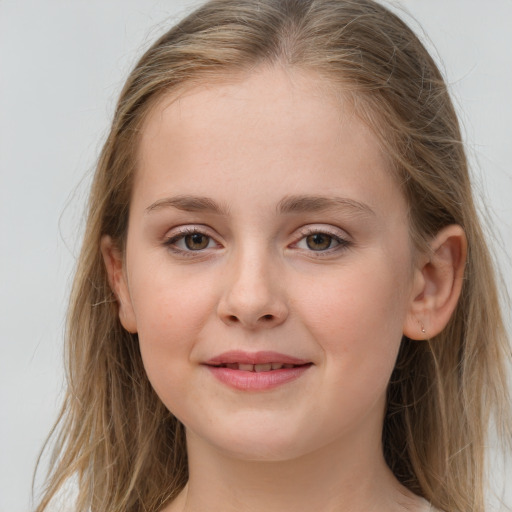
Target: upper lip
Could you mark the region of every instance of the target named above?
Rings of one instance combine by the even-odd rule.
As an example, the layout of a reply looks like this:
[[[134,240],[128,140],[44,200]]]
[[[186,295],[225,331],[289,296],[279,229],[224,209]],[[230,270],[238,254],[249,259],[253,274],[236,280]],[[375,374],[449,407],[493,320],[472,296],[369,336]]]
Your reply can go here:
[[[239,363],[240,364],[250,364],[255,365],[273,363],[299,365],[303,365],[311,363],[311,361],[306,360],[295,357],[289,355],[271,351],[248,352],[236,350],[237,351],[228,351],[213,357],[205,362],[206,365],[219,365]]]

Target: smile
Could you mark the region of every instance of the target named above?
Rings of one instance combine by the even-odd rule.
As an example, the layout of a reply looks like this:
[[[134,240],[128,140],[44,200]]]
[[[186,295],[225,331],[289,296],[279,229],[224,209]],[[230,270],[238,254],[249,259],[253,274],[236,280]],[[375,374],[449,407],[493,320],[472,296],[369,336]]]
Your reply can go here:
[[[203,364],[215,378],[226,386],[239,391],[264,391],[271,390],[296,380],[303,376],[313,366],[312,362],[287,355],[274,352],[263,352],[251,353],[240,351],[231,351],[218,355]]]
[[[213,365],[220,368],[228,368],[234,370],[250,372],[268,372],[273,370],[288,369],[295,367],[300,365],[277,363],[254,364],[232,363],[225,363],[227,364]]]

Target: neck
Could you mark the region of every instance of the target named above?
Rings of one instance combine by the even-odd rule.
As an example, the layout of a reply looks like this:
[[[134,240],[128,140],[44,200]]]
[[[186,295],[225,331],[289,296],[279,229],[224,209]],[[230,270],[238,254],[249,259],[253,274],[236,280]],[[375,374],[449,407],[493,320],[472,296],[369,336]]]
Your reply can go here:
[[[190,478],[186,488],[168,510],[183,512],[228,512],[241,510],[255,512],[281,512],[286,509],[301,512],[316,510],[324,512],[356,512],[422,510],[419,499],[399,484],[387,466],[381,454],[379,438],[377,446],[365,445],[353,439],[342,447],[337,443],[330,443],[313,452],[283,461],[261,461],[247,460],[220,451],[189,432],[188,437],[189,470]]]

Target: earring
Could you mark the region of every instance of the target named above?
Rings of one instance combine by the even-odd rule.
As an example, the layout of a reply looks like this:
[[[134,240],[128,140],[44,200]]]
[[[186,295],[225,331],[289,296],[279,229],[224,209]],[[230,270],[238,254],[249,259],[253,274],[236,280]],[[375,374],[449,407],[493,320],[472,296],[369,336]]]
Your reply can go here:
[[[426,332],[426,330],[424,325],[421,321],[420,323],[421,331],[424,335]]]

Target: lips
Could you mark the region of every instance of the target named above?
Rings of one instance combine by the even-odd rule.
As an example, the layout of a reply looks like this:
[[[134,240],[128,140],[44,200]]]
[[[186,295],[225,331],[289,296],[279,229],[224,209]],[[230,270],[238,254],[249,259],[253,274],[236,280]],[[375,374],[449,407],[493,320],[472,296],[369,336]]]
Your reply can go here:
[[[313,364],[312,362],[276,352],[263,352],[249,353],[241,351],[230,351],[219,355],[203,363],[214,377],[228,386],[237,390],[250,391],[262,391],[272,389],[293,381],[304,375]]]
[[[230,351],[223,353],[208,360],[205,364],[213,366],[225,366],[229,364],[248,365],[256,366],[261,365],[276,364],[298,366],[310,363],[310,361],[305,360],[289,355],[271,351],[266,351],[254,352],[252,353],[238,350],[236,351]]]
[[[217,367],[223,367],[235,370],[253,372],[266,372],[274,370],[279,370],[283,368],[288,369],[298,365],[278,363],[276,362],[271,362],[273,363],[255,364],[229,363],[218,365],[211,365]]]

